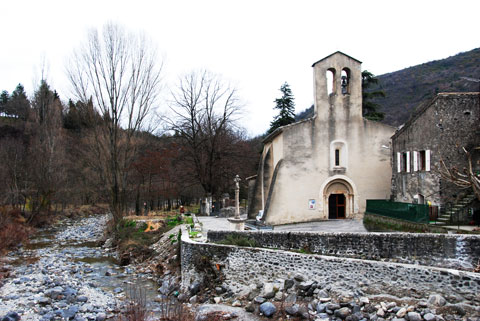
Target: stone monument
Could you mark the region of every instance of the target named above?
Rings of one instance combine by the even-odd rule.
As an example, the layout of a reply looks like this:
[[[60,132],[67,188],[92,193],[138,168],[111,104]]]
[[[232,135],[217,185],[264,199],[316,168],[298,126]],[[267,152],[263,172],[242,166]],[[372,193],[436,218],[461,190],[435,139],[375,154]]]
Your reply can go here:
[[[239,197],[239,191],[240,187],[239,184],[241,180],[238,174],[234,179],[235,185],[235,216],[232,218],[227,218],[230,223],[230,229],[233,230],[244,230],[245,223],[246,219],[242,219],[240,216]]]

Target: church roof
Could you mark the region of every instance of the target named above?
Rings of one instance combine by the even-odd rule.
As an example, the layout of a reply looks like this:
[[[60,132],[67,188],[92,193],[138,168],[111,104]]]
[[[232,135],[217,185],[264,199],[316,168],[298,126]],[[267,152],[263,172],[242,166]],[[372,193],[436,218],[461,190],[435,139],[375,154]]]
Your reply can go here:
[[[306,122],[311,121],[314,119],[315,115],[311,117],[309,117],[307,118],[293,123],[276,128],[273,132],[266,136],[262,141],[264,144],[271,141],[277,136],[282,133],[285,128],[295,126],[302,123]]]
[[[354,58],[340,51],[337,51],[319,60],[312,65],[313,68],[317,63],[318,63],[338,53],[339,54],[343,55],[352,59],[360,63],[363,63],[357,59]]]

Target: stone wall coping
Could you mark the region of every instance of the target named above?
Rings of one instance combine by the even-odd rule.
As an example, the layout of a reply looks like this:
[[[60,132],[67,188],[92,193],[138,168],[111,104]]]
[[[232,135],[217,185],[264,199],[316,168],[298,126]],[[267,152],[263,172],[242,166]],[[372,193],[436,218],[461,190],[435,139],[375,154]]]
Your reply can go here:
[[[305,254],[289,251],[265,248],[243,247],[238,246],[213,243],[207,243],[197,242],[190,239],[186,228],[182,228],[182,236],[181,241],[184,242],[201,247],[209,247],[213,248],[216,247],[223,248],[240,249],[244,251],[265,252],[270,252],[273,256],[278,255],[278,253],[286,254],[301,257],[312,257],[335,262],[360,262],[369,264],[372,266],[394,268],[398,267],[408,269],[415,269],[425,271],[434,271],[442,273],[445,273],[461,277],[468,277],[480,281],[480,274],[478,273],[460,270],[445,268],[413,264],[403,263],[388,262],[341,257],[312,254]],[[244,231],[240,233],[270,233],[272,232],[256,231]],[[366,234],[364,233],[340,233],[343,234]],[[301,232],[299,233],[315,234],[319,233]],[[328,234],[340,234],[338,233],[325,233]],[[389,234],[395,235],[399,233],[390,233]],[[420,233],[416,233],[414,234],[425,235]],[[283,233],[290,233],[288,232],[280,231]],[[232,232],[230,231],[222,231],[225,232]]]
[[[458,239],[480,239],[480,235],[464,234],[450,234],[428,233],[406,233],[384,232],[326,232],[304,231],[266,231],[262,230],[244,231],[216,230],[212,231],[207,231],[207,240],[209,239],[208,237],[209,233],[215,233],[224,234],[235,233],[248,235],[251,234],[261,234],[270,235],[274,234],[287,235],[306,235],[310,236],[314,235],[325,236],[338,236],[340,235],[363,236],[363,237],[383,235],[388,237],[397,238],[402,238],[431,237],[435,238]]]

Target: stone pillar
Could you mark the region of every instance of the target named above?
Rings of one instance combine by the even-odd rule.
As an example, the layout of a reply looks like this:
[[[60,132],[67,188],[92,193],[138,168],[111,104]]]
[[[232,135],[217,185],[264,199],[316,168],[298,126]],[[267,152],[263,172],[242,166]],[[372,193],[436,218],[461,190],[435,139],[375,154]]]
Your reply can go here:
[[[245,223],[246,219],[242,219],[240,218],[239,199],[239,190],[240,188],[239,183],[241,179],[240,178],[238,174],[234,179],[235,185],[235,214],[234,218],[227,218],[230,223],[230,229],[233,230],[244,230]]]
[[[241,179],[240,178],[237,174],[234,180],[235,184],[235,219],[240,219],[239,199],[239,183]]]

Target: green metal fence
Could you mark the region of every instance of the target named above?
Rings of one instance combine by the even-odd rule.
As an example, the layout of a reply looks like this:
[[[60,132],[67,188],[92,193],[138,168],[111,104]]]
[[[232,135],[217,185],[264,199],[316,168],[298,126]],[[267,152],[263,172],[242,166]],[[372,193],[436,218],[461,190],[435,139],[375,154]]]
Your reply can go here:
[[[407,203],[395,202],[384,200],[367,200],[366,212],[369,213],[385,216],[393,218],[405,220],[418,223],[429,223],[429,206],[424,204],[415,204]]]

